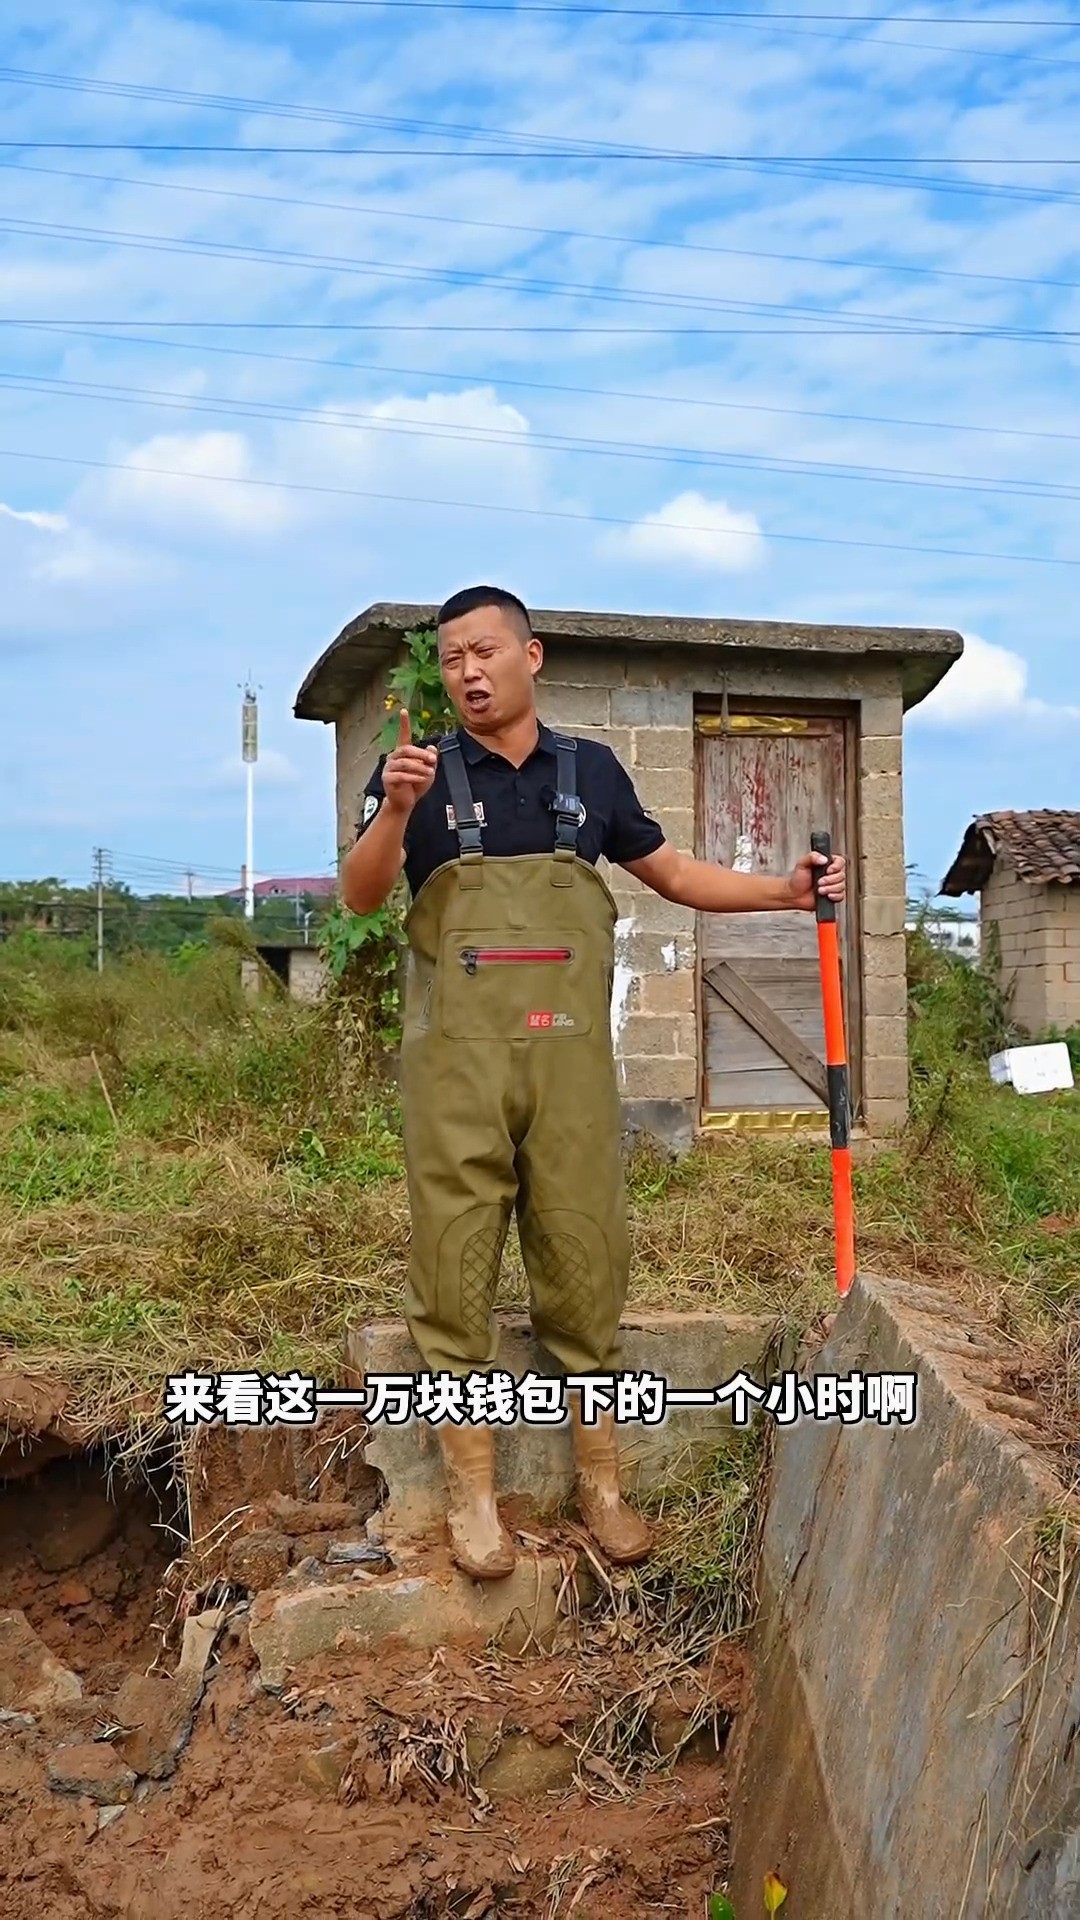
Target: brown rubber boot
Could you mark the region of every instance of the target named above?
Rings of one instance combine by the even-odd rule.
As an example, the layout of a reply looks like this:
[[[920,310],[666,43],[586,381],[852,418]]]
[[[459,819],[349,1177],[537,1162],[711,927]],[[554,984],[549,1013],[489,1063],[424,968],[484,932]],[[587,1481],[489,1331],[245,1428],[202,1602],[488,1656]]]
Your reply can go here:
[[[585,1526],[607,1558],[616,1565],[634,1565],[647,1558],[653,1541],[647,1524],[622,1496],[619,1483],[619,1452],[614,1415],[600,1413],[594,1426],[582,1422],[579,1396],[570,1396],[579,1510]]]
[[[494,1489],[494,1434],[491,1427],[440,1425],[438,1435],[450,1497],[447,1518],[452,1557],[460,1570],[476,1580],[504,1579],[515,1570],[516,1555],[512,1540],[499,1518]]]

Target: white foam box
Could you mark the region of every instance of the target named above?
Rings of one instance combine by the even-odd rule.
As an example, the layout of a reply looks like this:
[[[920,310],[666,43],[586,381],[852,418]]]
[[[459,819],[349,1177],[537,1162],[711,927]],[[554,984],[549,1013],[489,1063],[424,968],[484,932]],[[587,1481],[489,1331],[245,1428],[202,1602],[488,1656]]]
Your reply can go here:
[[[990,1075],[997,1085],[1010,1085],[1017,1093],[1028,1094],[1072,1089],[1075,1084],[1068,1046],[1063,1042],[1011,1048],[991,1056],[989,1063]]]

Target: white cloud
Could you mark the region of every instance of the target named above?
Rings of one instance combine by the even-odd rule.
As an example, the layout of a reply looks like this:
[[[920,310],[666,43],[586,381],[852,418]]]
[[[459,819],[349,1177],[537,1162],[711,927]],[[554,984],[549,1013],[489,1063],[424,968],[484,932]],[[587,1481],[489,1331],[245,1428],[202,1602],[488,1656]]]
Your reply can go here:
[[[965,636],[963,654],[913,716],[937,727],[959,729],[976,728],[1004,720],[1036,720],[1058,715],[1074,718],[1080,710],[1046,702],[1028,694],[1029,665],[1022,656],[973,634]]]
[[[405,495],[473,498],[536,504],[541,472],[526,416],[487,387],[454,392],[432,391],[423,397],[393,394],[373,405],[352,398],[324,404],[313,421],[278,430],[274,472],[303,482]],[[311,497],[305,510],[322,519],[330,511],[363,512],[358,503]]]
[[[731,573],[746,571],[761,563],[765,544],[760,526],[754,514],[737,512],[721,500],[711,499],[696,490],[682,493],[617,537],[615,543],[621,552],[649,563],[665,566],[681,562],[706,572]]]
[[[0,501],[0,515],[12,521],[27,525],[39,531],[61,533],[67,530],[70,524],[65,515],[34,510],[17,510]]]
[[[463,431],[467,434],[488,432],[523,436],[529,434],[529,421],[516,407],[499,399],[494,389],[487,387],[452,393],[433,392],[422,398],[395,396],[379,404],[372,410],[376,419],[424,424],[433,421],[454,431]]]
[[[35,509],[16,509],[0,501],[0,559],[4,563],[8,614],[18,602],[20,589],[40,599],[40,588],[74,585],[113,589],[144,577],[150,564],[129,550],[105,541],[65,513]]]
[[[71,526],[65,539],[52,551],[42,555],[31,569],[32,579],[59,586],[71,584],[112,589],[122,585],[133,585],[153,579],[160,588],[167,569],[158,560],[103,540],[86,528]]]
[[[142,514],[154,519],[208,524],[231,532],[266,533],[278,530],[290,517],[288,497],[272,489],[236,483],[255,479],[250,443],[244,433],[212,432],[157,435],[129,451],[124,458],[124,471],[110,476],[106,492],[113,510]]]

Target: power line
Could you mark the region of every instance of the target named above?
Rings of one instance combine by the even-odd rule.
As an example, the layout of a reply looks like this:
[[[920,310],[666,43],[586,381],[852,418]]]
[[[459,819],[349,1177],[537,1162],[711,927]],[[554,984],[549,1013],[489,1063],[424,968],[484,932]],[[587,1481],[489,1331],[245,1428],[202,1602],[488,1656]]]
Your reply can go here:
[[[114,98],[177,104],[238,115],[293,119],[335,126],[345,125],[380,130],[522,139],[543,150],[607,153],[619,157],[634,157],[642,153],[658,157],[798,165],[986,165],[1061,166],[1080,164],[1080,159],[992,158],[974,160],[951,154],[936,158],[921,156],[761,156],[742,154],[713,156],[680,149],[628,148],[626,144],[592,140],[568,143],[563,137],[413,117],[375,115],[314,105],[155,87],[134,83],[98,80],[40,70],[0,67],[0,81]],[[232,146],[224,151],[266,151]]]
[[[171,478],[191,483],[245,487],[256,490],[333,498],[362,499],[384,504],[434,508],[450,511],[490,513],[519,518],[535,518],[607,526],[638,527],[641,520],[618,516],[586,514],[564,509],[524,507],[509,504],[454,500],[323,485],[194,472],[139,464],[137,468],[118,462],[0,447],[0,457],[92,470]],[[843,537],[770,530],[767,535],[754,531],[686,523],[665,522],[665,531],[716,534],[721,530],[725,538],[766,539],[788,543],[1035,565],[1080,567],[1080,557],[1022,554],[852,539]]]
[[[325,159],[394,157],[412,161],[423,159],[554,161],[581,163],[615,159],[635,164],[670,163],[689,166],[864,186],[868,184],[956,196],[1003,199],[1041,204],[1080,201],[1080,194],[1070,190],[947,179],[930,176],[847,171],[840,169],[922,164],[1074,166],[1080,159],[1007,163],[999,159],[931,161],[908,157],[891,161],[868,156],[862,159],[729,156],[690,151],[637,148],[606,149],[596,144],[542,148],[298,147],[124,142],[0,141],[0,149],[15,152],[68,151],[281,158],[310,157]]]
[[[798,408],[670,393],[605,388],[523,379],[499,374],[499,385],[517,390],[661,404],[713,410],[756,413],[781,417],[903,427],[912,429],[1080,443],[1080,434],[980,423],[966,423],[910,417],[864,415],[852,412]],[[123,343],[187,352],[197,344],[199,353],[240,359],[318,368],[328,372],[353,371],[419,379],[444,379],[468,385],[490,383],[490,374],[457,372],[445,369],[403,367],[380,362],[359,362],[224,346],[202,340],[197,343],[124,335]],[[118,345],[117,336],[72,326],[0,319],[0,325]]]
[[[629,326],[621,327],[534,323],[414,323],[391,320],[375,322],[326,322],[199,320],[181,318],[165,320],[144,319],[128,321],[96,318],[83,323],[86,327],[119,329],[141,325],[231,331],[281,331],[296,332],[493,335],[497,336],[554,335],[562,337],[649,338],[771,338],[875,338],[883,337],[1000,340],[1011,344],[1021,339],[1036,344],[1075,344],[1080,332],[1011,333],[1007,330],[906,326],[745,328]],[[0,315],[0,324],[64,331],[63,323],[26,316],[16,320]]]
[[[150,180],[133,176],[118,176],[72,169],[42,167],[16,161],[0,162],[0,167],[16,173],[110,184],[272,205],[335,211],[371,217],[518,234],[552,240],[580,240],[647,249],[830,267],[850,271],[865,271],[1002,284],[1006,286],[1080,290],[1080,282],[935,267],[906,262],[812,255],[574,229],[552,228],[415,211],[394,206],[374,206],[209,186],[189,182]]]
[[[591,299],[619,305],[654,306],[664,309],[807,319],[816,325],[839,318],[848,323],[841,332],[900,332],[920,337],[926,334],[1046,342],[1074,337],[1063,330],[996,325],[982,326],[950,320],[922,320],[861,308],[823,307],[666,294],[642,288],[614,288],[468,269],[435,268],[405,263],[359,260],[347,256],[319,255],[226,242],[192,241],[165,235],[7,218],[0,221],[0,231],[63,243],[110,246],[133,250],[227,260],[299,271],[329,271],[452,288],[493,288],[574,300]],[[577,332],[590,330],[559,326],[555,331]]]
[[[198,321],[182,318],[157,321],[151,318],[128,322],[97,318],[85,323],[95,328],[143,325],[247,331],[313,331],[358,334],[437,334],[501,336],[549,335],[561,337],[732,339],[750,337],[759,342],[767,338],[852,339],[905,338],[954,339],[1073,346],[1080,338],[1080,331],[1025,331],[1005,329],[906,325],[778,327],[737,327],[587,326],[563,323],[415,323],[395,321],[328,323],[269,321]],[[0,315],[0,324],[63,330],[60,323],[29,318],[12,320]]]
[[[427,10],[528,13],[532,12],[641,17],[691,23],[698,19],[719,19],[731,22],[777,23],[898,24],[1026,28],[1054,30],[1076,30],[1080,25],[1077,19],[1023,19],[985,15],[956,17],[812,12],[790,12],[750,9],[699,9],[680,11],[666,9],[608,6],[600,4],[550,4],[545,0],[487,0],[263,0],[267,3],[286,5],[337,5],[349,7],[374,7],[390,12],[420,8]]]
[[[657,161],[724,167],[738,165],[765,169],[770,167],[957,166],[1029,166],[1043,168],[1080,166],[1080,156],[989,156],[885,154],[769,154],[621,146],[611,143],[581,142],[522,149],[327,147],[170,142],[0,139],[0,148],[13,151],[84,151],[226,155],[245,157],[405,157],[598,160]],[[500,137],[522,139],[550,138],[517,131]],[[469,131],[499,138],[499,129],[477,129]]]
[[[172,921],[205,919],[207,910],[218,901],[233,896],[224,892],[189,899],[185,894],[150,896],[133,894],[122,900],[110,899],[106,892],[100,909],[104,915],[127,913],[137,909],[140,916],[157,914]],[[92,914],[97,912],[96,902],[91,898],[81,899],[46,897],[7,902],[0,895],[0,921],[6,906],[17,905],[21,908],[41,911],[49,909]],[[257,906],[264,911],[269,902],[287,908],[294,905],[295,895],[289,894],[260,899]],[[233,890],[238,899],[242,899],[242,889],[238,887]]]
[[[127,866],[149,866],[162,871],[168,870],[186,876],[190,870],[198,876],[210,878],[236,875],[237,867],[218,867],[200,862],[174,861],[164,857],[135,854],[113,851],[110,856],[113,860],[122,862]]]
[[[887,466],[800,460],[721,449],[703,449],[554,434],[542,430],[529,436],[529,448],[579,457],[598,457],[794,477],[882,484],[1036,500],[1080,500],[1080,487],[1056,482],[896,468]],[[158,406],[171,410],[231,418],[295,422],[332,431],[351,430],[521,450],[525,443],[521,434],[496,428],[470,427],[447,421],[388,421],[376,412],[300,407],[274,402],[235,402],[227,397],[204,394],[196,398],[148,388],[70,381],[58,377],[15,374],[0,368],[0,390],[59,392],[62,397]]]
[[[925,52],[978,62],[992,60],[1055,67],[1080,66],[1080,61],[1059,55],[1037,55],[1025,50],[958,46],[939,42],[933,43],[835,31],[823,26],[806,28],[791,24],[770,23],[768,17],[731,16],[726,26],[758,33],[783,33],[785,37],[810,38],[834,42],[844,46],[867,45],[877,49]],[[389,12],[415,7],[425,11],[454,11],[458,9],[447,0],[441,5],[435,0],[397,0],[397,8],[383,0],[296,0],[301,4],[317,4],[328,7],[354,4]],[[508,5],[475,8],[479,11],[500,11],[510,14],[545,11],[544,7]],[[668,12],[655,16],[679,24],[692,24],[699,15]],[[881,24],[907,25],[906,16],[882,16]],[[957,24],[934,16],[920,23],[946,26]],[[573,17],[574,8],[552,7],[545,10]],[[612,14],[626,13],[631,20],[636,16],[631,9],[611,9]],[[978,25],[998,23],[981,19]]]

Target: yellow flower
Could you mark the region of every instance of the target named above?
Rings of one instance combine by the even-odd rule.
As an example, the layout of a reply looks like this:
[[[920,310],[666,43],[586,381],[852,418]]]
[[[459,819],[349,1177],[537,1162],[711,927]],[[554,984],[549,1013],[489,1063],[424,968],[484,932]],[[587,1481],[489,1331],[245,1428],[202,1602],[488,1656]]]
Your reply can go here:
[[[787,1889],[775,1874],[769,1872],[764,1878],[764,1901],[766,1912],[771,1915],[777,1913],[787,1896]]]

